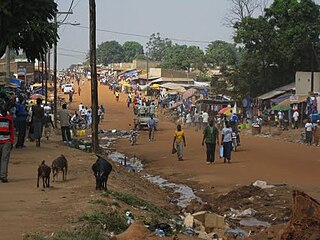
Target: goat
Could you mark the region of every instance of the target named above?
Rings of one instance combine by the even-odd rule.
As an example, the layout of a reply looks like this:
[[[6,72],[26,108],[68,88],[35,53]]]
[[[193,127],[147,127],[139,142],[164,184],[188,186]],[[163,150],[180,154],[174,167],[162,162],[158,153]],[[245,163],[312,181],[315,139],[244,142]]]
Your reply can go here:
[[[42,178],[43,186],[43,188],[50,187],[50,179],[51,169],[47,164],[46,166],[44,159],[41,164],[40,164],[38,168],[38,172],[37,187],[39,187],[39,181],[40,177]]]
[[[112,170],[112,165],[106,160],[99,156],[98,157],[98,158],[94,164],[92,165],[92,169],[94,173],[94,175],[96,179],[96,190],[107,190],[107,185],[108,177],[110,173]]]
[[[52,169],[53,178],[53,182],[55,181],[55,177],[57,176],[60,171],[62,171],[63,176],[62,180],[66,180],[67,178],[68,166],[68,162],[64,155],[60,154],[62,155],[53,160],[51,167]]]

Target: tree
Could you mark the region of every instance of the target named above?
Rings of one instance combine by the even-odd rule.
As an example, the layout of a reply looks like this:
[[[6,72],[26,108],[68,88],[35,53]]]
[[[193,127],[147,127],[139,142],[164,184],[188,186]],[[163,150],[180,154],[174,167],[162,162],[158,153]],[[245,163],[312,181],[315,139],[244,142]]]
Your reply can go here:
[[[163,39],[160,37],[160,33],[156,33],[158,34],[152,34],[147,44],[147,54],[150,59],[156,61],[161,61],[163,60],[166,53],[169,48],[172,47],[172,42],[168,39]]]
[[[99,64],[103,64],[107,65],[111,63],[119,63],[124,61],[125,56],[123,47],[118,42],[113,40],[114,41],[107,41],[102,43],[98,45],[97,50],[97,63]]]
[[[206,50],[206,62],[211,65],[214,66],[218,66],[222,67],[233,66],[236,64],[237,58],[237,50],[235,44],[228,43],[223,41],[216,41],[209,44]]]
[[[131,61],[137,58],[140,57],[144,54],[143,47],[140,43],[133,41],[128,41],[123,44],[124,54],[125,57],[124,58],[125,62],[133,62]]]
[[[228,26],[232,27],[239,22],[248,17],[252,17],[259,9],[263,12],[268,3],[268,0],[228,0],[230,1],[232,6],[231,7],[228,14],[225,18],[225,24]]]
[[[310,0],[275,0],[271,6],[265,10],[265,14],[256,18],[251,17],[247,17],[243,19],[235,25],[236,32],[234,38],[236,42],[244,46],[245,55],[241,62],[237,67],[235,74],[239,77],[234,83],[243,86],[247,85],[249,92],[253,97],[265,92],[294,81],[296,71],[312,71],[312,58],[317,54],[319,47],[320,17],[319,10],[319,6]],[[245,87],[239,87],[243,92]],[[250,87],[253,83],[255,88]]]
[[[203,66],[203,60],[204,54],[202,50],[198,47],[194,46],[180,45],[176,44],[167,49],[166,53],[164,56],[163,62],[160,66],[164,68],[174,69],[181,70],[185,70],[189,71],[191,67],[194,68],[201,69]]]
[[[52,0],[39,0],[35,1],[15,0],[16,1],[8,0],[2,0],[0,3],[0,57],[4,55],[5,50],[7,45],[8,46],[16,51],[23,50],[25,53],[27,58],[32,61],[36,59],[40,59],[45,53],[57,41],[58,37],[55,25],[52,21],[57,10],[57,4]]]

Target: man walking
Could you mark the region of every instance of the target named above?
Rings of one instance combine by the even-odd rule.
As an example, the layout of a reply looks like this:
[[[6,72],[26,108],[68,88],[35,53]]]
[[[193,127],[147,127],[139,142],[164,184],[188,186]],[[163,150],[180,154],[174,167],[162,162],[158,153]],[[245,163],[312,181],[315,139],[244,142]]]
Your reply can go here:
[[[15,146],[16,148],[20,148],[25,147],[24,144],[26,132],[27,124],[27,120],[28,112],[27,114],[26,108],[24,104],[24,100],[23,96],[20,95],[19,97],[19,101],[16,105],[16,125],[18,133],[18,137],[17,142]]]
[[[13,119],[11,115],[7,113],[7,104],[5,100],[1,99],[0,100],[0,153],[1,151],[0,160],[0,179],[2,183],[4,183],[8,182],[7,175],[8,177],[8,165],[10,157],[10,153],[13,145],[14,143],[14,126]]]
[[[216,144],[220,145],[219,144],[219,134],[218,130],[214,125],[214,124],[213,120],[210,120],[209,125],[204,129],[203,134],[202,146],[204,146],[204,143],[206,143],[207,155],[207,164],[212,164],[215,160],[215,154]]]
[[[67,107],[65,103],[64,105],[63,103],[62,108],[59,113],[62,136],[62,139],[65,144],[67,144],[71,142],[70,125],[70,117],[69,112],[67,109]]]
[[[294,125],[294,129],[298,129],[298,126],[299,114],[297,110],[295,110],[293,114]]]
[[[149,141],[153,141],[154,139],[154,133],[156,125],[156,123],[153,117],[153,116],[152,114],[150,118],[147,122],[149,133]]]

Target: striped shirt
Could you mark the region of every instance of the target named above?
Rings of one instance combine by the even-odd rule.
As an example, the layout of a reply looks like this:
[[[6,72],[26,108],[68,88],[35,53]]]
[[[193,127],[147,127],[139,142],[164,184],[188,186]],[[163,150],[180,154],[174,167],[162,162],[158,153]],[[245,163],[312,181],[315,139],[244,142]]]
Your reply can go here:
[[[13,119],[11,115],[9,114],[5,116],[0,115],[0,144],[6,143],[7,142],[11,142],[13,145],[14,143],[14,132]]]

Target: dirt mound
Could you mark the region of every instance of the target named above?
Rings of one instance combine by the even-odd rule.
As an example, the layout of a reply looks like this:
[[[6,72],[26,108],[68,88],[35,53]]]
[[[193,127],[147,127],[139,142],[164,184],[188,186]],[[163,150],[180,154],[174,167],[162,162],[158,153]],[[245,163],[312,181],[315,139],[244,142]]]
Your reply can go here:
[[[316,240],[320,239],[320,205],[317,201],[306,194],[297,190],[296,189],[293,193],[294,204],[291,218],[288,226],[285,230],[281,237],[281,240],[291,240],[295,239],[304,240]]]

